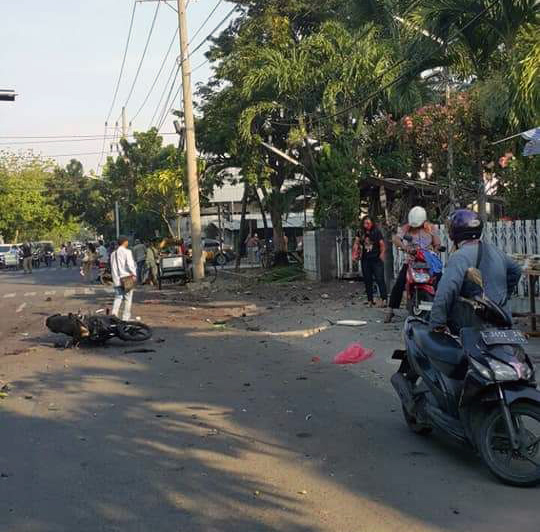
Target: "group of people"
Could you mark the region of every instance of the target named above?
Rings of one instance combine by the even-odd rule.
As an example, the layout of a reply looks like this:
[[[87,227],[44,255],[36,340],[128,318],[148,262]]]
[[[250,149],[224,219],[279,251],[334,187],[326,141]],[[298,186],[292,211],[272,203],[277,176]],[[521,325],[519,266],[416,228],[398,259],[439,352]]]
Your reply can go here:
[[[506,255],[491,244],[480,243],[484,223],[475,212],[465,209],[458,209],[450,217],[448,223],[449,235],[454,245],[454,252],[451,256],[443,275],[438,277],[436,294],[431,313],[431,322],[434,329],[447,327],[449,323],[459,322],[459,316],[455,315],[454,307],[462,291],[467,270],[478,263],[478,267],[483,275],[486,295],[508,311],[508,299],[518,284],[521,273],[520,267]],[[424,208],[416,206],[409,212],[408,223],[400,227],[392,239],[394,245],[405,253],[405,260],[392,288],[389,299],[385,280],[384,265],[387,250],[384,237],[380,229],[369,216],[363,217],[360,231],[356,235],[353,250],[353,260],[357,260],[361,267],[367,295],[367,305],[375,307],[374,286],[377,285],[380,299],[377,305],[386,308],[385,322],[391,322],[395,312],[400,307],[405,289],[409,264],[415,260],[412,250],[419,249],[436,252],[441,249],[441,240],[435,226],[429,222]]]

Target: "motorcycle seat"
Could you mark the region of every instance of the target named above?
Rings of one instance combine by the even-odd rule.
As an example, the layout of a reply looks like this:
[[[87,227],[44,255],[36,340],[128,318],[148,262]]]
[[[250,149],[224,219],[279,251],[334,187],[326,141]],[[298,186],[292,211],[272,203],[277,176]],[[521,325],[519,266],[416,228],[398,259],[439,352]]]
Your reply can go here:
[[[413,336],[417,345],[421,350],[432,362],[441,371],[451,378],[461,378],[464,368],[466,371],[466,360],[463,349],[459,342],[451,336],[445,334],[433,332],[427,325],[419,324],[413,328]]]

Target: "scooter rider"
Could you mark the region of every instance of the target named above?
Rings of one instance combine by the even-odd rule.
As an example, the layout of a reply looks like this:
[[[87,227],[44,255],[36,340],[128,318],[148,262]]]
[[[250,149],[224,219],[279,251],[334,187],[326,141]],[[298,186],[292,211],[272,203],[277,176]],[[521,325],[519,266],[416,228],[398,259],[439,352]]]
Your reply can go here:
[[[402,250],[407,254],[406,259],[396,279],[390,295],[389,304],[389,308],[385,317],[385,323],[391,322],[394,315],[394,311],[400,308],[401,303],[406,284],[407,273],[409,262],[414,261],[414,257],[409,254],[411,246],[425,250],[438,250],[441,244],[439,236],[436,230],[427,220],[427,214],[425,208],[418,206],[414,206],[410,211],[408,215],[408,223],[399,228],[396,235],[393,238],[393,243],[397,248]],[[412,240],[409,245],[404,239],[405,236],[410,236]]]
[[[449,259],[447,266],[439,283],[431,313],[430,324],[431,328],[436,331],[444,331],[449,327],[451,332],[458,333],[461,328],[468,325],[464,320],[466,316],[457,304],[460,295],[466,296],[471,294],[463,293],[467,269],[472,268],[478,268],[482,274],[484,286],[484,292],[487,297],[500,306],[510,315],[510,310],[508,302],[511,294],[517,286],[521,275],[521,267],[495,246],[480,241],[483,229],[483,223],[477,213],[466,209],[458,209],[449,217],[449,235],[457,249]]]

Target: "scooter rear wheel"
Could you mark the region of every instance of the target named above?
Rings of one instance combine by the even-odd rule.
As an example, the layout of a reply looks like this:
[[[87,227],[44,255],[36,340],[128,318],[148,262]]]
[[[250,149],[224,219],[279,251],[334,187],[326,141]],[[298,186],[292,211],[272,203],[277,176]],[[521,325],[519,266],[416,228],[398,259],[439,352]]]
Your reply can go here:
[[[498,407],[493,409],[489,415],[485,418],[476,435],[478,449],[484,462],[490,470],[498,479],[507,484],[523,487],[534,486],[540,484],[540,406],[528,403],[517,403],[510,406],[511,416],[520,440],[520,447],[516,452],[512,449],[502,412]]]
[[[430,294],[424,291],[419,290],[415,290],[415,292],[410,300],[408,300],[407,305],[409,315],[425,320],[429,319],[431,312],[427,310],[423,310],[419,308],[422,303],[431,303],[434,301],[434,297]]]

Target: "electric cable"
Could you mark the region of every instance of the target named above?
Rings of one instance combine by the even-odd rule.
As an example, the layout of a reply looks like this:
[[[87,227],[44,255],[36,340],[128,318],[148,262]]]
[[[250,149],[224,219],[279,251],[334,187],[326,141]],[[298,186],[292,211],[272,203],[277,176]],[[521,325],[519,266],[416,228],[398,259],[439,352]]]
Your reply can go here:
[[[128,95],[123,106],[126,107],[134,91],[142,67],[155,26],[156,21],[159,10],[161,5],[161,1],[158,1],[156,7],[150,28],[145,45],[142,55],[140,59],[136,73],[134,78]]]

